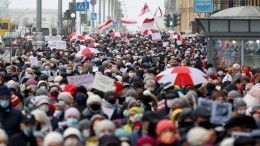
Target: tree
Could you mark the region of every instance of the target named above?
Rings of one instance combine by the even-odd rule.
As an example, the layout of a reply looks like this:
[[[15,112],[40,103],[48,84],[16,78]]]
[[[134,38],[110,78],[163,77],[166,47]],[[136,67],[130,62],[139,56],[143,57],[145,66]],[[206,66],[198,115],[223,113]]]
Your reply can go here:
[[[72,33],[73,33],[73,25],[72,20],[63,20],[63,25],[62,29],[63,27],[62,34],[63,36],[67,36]]]

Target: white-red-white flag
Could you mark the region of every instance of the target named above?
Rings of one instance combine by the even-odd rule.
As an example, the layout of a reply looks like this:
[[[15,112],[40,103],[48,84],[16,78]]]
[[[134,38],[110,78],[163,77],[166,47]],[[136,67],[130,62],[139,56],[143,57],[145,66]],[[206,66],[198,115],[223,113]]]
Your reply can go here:
[[[137,21],[131,20],[121,19],[121,22],[123,26],[129,26],[137,24]]]
[[[158,5],[158,7],[155,12],[154,17],[156,17],[159,10],[160,13],[160,16],[158,17],[162,17],[162,11],[160,7]]]
[[[144,6],[142,9],[140,14],[138,15],[141,16],[145,14],[145,13],[150,12],[150,10],[146,2]]]
[[[98,30],[102,30],[107,28],[113,25],[113,20],[112,19],[108,19],[108,20],[98,26]]]
[[[152,28],[155,20],[154,18],[145,18],[143,22],[142,23],[141,28],[143,29],[147,29]]]

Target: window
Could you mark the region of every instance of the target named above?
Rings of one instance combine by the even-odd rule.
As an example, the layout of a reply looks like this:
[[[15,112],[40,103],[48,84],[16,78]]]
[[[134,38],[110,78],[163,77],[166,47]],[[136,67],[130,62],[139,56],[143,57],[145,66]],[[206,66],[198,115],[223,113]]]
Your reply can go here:
[[[49,36],[49,32],[50,34],[49,29],[50,28],[42,28],[42,32],[44,36]]]
[[[8,28],[8,23],[0,23],[0,29],[4,29],[7,30]]]

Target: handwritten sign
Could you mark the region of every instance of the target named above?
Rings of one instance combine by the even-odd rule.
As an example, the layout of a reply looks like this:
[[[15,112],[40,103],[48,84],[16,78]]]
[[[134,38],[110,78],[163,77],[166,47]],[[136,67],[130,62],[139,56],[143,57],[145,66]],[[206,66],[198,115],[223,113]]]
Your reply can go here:
[[[110,78],[99,73],[97,73],[94,80],[93,87],[94,88],[101,91],[105,92],[110,91],[112,91],[114,83],[114,80]]]
[[[165,47],[169,46],[169,42],[163,42],[163,47]]]
[[[61,39],[61,36],[45,36],[45,41],[48,41],[46,42],[51,41],[61,41],[62,37]]]
[[[48,46],[50,49],[54,49],[54,48],[58,50],[65,50],[66,48],[66,42],[64,41],[48,41]]]
[[[86,75],[71,76],[67,77],[68,83],[75,84],[73,85],[80,86],[85,86],[83,87],[88,88],[92,83],[93,85],[94,80],[94,76],[91,74],[84,74]]]
[[[31,66],[38,66],[38,58],[36,57],[30,57],[30,60]]]
[[[159,33],[152,33],[152,40],[156,41],[161,40],[161,34]]]

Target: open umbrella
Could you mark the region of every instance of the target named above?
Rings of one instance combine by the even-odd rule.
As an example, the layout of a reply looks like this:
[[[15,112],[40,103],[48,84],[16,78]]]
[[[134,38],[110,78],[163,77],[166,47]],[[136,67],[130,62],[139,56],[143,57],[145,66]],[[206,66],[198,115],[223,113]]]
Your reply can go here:
[[[120,37],[121,38],[125,36],[123,33],[119,32],[112,32],[109,34],[113,37]]]
[[[195,68],[184,66],[178,66],[176,67],[167,69],[156,76],[157,81],[160,83],[172,82],[175,85],[185,86],[188,85],[196,85],[201,84],[207,81],[206,77],[208,76],[200,70]]]
[[[156,32],[155,30],[150,28],[151,29],[147,29],[142,32],[144,35],[150,35]]]
[[[90,47],[101,47],[102,45],[98,43],[91,43],[87,46]]]
[[[94,37],[93,37],[90,35],[85,35],[85,40],[95,40]]]
[[[80,50],[81,51],[77,52],[76,57],[85,56],[87,56],[100,53],[97,49],[83,46],[80,46]]]
[[[68,36],[69,40],[77,39],[75,40],[85,41],[85,37],[83,35],[75,33],[72,33]]]

